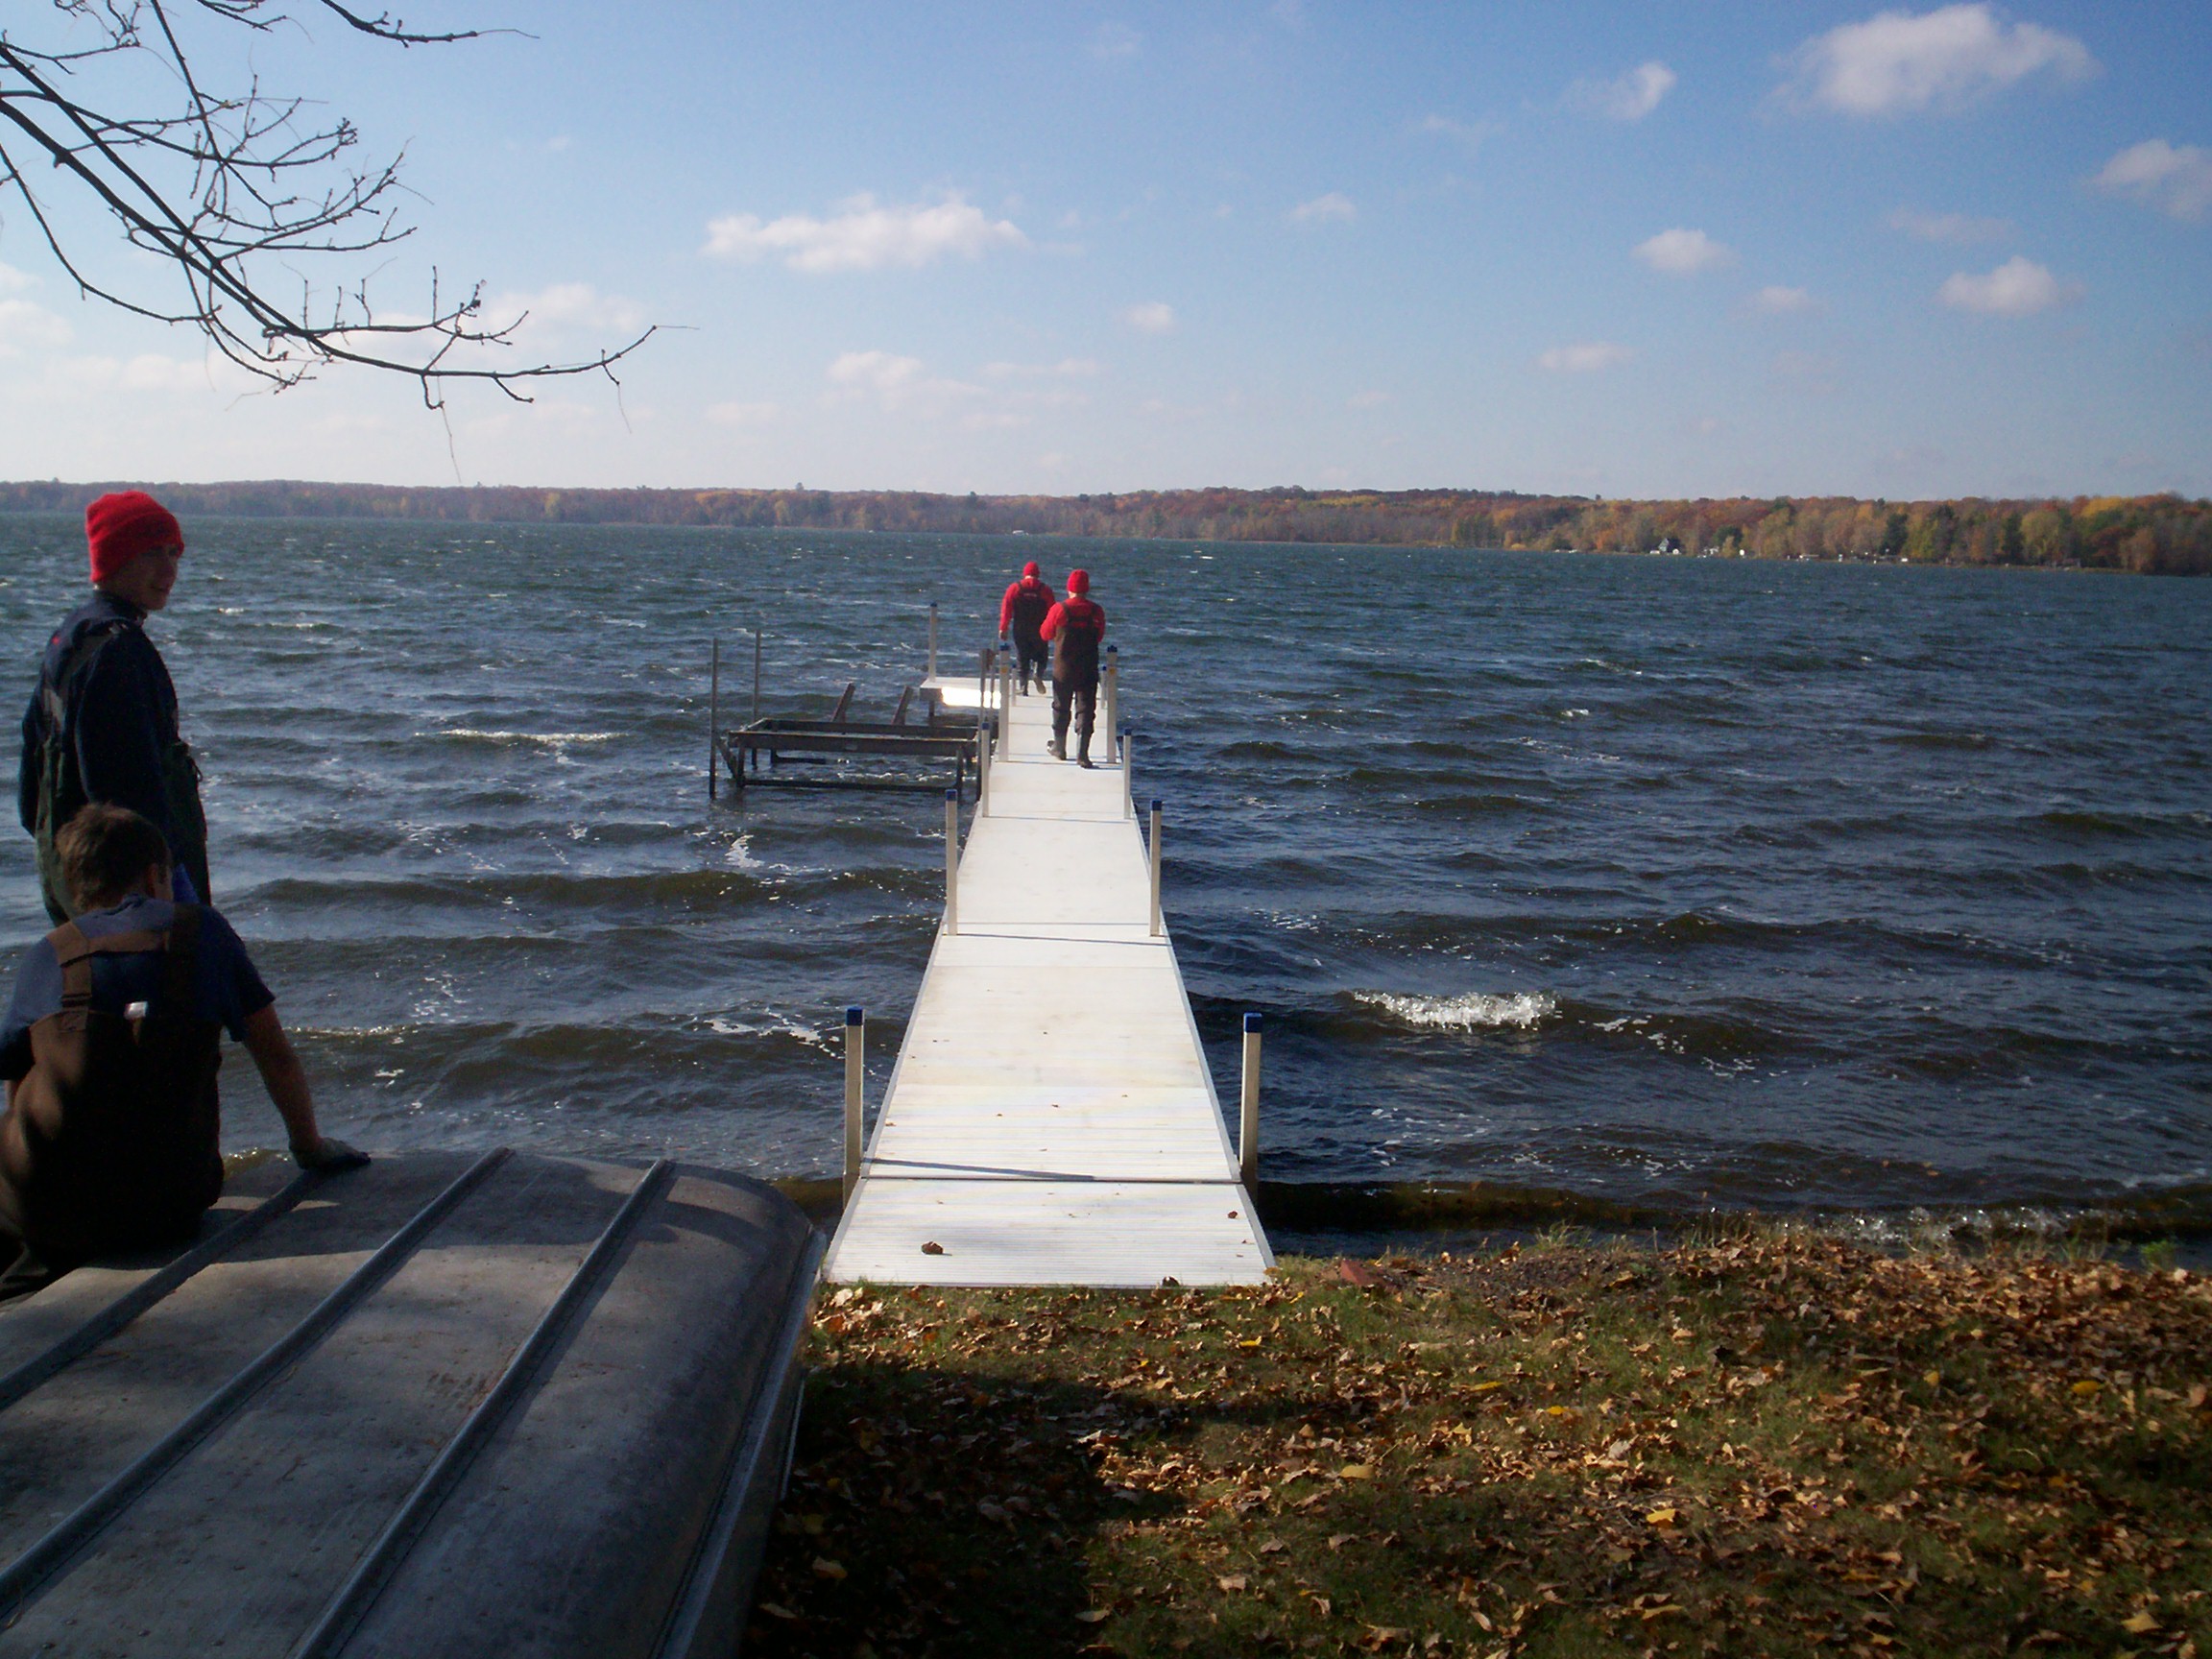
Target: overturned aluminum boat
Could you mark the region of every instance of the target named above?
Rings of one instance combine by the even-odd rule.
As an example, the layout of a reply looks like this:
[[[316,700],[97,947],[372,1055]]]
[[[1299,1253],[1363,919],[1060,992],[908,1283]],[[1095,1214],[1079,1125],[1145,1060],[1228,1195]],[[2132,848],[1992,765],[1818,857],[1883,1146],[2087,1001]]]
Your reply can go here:
[[[762,1182],[667,1162],[648,1170],[496,1151],[395,1157],[327,1179],[267,1165],[236,1176],[189,1246],[81,1268],[0,1315],[0,1654],[445,1655],[683,1656],[734,1651],[797,1420],[799,1349],[821,1243],[798,1209]]]

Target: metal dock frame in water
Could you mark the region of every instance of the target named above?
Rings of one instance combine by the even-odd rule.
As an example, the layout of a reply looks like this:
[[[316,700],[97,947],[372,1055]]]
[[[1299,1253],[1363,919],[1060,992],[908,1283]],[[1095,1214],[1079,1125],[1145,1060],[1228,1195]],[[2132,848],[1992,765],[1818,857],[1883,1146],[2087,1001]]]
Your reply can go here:
[[[937,657],[937,606],[929,609],[928,666],[931,678],[903,689],[891,721],[852,719],[856,685],[849,682],[828,719],[762,713],[762,635],[755,630],[751,719],[725,729],[721,717],[721,650],[718,637],[712,643],[710,660],[709,795],[716,801],[724,774],[740,796],[746,788],[853,789],[937,793],[949,784],[965,798],[972,771],[979,790],[991,723],[984,707],[947,718],[947,699],[934,679]],[[886,776],[838,763],[861,758],[950,765],[950,774]],[[987,688],[997,668],[993,653],[984,652],[978,681]],[[831,769],[815,776],[784,776],[783,767],[826,766]],[[923,714],[918,724],[907,717],[918,701]]]

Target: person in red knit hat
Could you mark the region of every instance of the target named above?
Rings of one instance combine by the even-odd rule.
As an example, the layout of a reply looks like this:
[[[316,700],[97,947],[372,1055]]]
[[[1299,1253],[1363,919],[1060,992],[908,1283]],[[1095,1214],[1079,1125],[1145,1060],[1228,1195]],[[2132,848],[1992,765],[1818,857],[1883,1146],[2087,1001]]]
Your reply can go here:
[[[1004,591],[998,629],[1001,639],[1010,639],[1018,655],[1019,690],[1028,693],[1033,677],[1040,690],[1046,682],[1049,653],[1039,633],[1044,618],[1055,602],[1052,589],[1042,581],[1039,563],[1032,561],[1025,564],[1021,577]]]
[[[59,832],[85,804],[104,803],[134,810],[159,828],[173,854],[175,898],[187,902],[204,902],[209,895],[204,825],[196,761],[180,733],[176,691],[163,661],[143,628],[149,614],[165,608],[178,578],[185,542],[179,520],[149,493],[134,490],[102,495],[84,511],[92,596],[66,617],[48,642],[37,686],[23,719],[19,804],[22,825],[36,839],[41,886],[48,913],[59,926],[74,913],[55,842]]]
[[[1067,759],[1067,738],[1072,711],[1079,738],[1078,764],[1087,769],[1093,766],[1090,755],[1099,677],[1099,652],[1106,631],[1105,610],[1089,597],[1090,581],[1087,571],[1077,567],[1068,572],[1066,599],[1052,606],[1040,629],[1043,639],[1058,642],[1053,663],[1053,734],[1048,750],[1056,758]]]

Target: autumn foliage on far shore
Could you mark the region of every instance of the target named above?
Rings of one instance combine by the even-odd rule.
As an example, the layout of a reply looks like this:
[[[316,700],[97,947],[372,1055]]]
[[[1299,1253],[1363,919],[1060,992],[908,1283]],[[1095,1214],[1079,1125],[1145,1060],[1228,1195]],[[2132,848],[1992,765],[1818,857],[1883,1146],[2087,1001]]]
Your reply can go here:
[[[1447,545],[1474,549],[1706,554],[1771,559],[1902,561],[1918,564],[2078,567],[2162,574],[2212,574],[2212,502],[2171,495],[1890,502],[1845,497],[1614,500],[1473,491],[1190,490],[1053,496],[748,489],[631,490],[397,487],[280,482],[185,485],[151,483],[166,502],[183,514],[479,522],[577,523],[962,534],[996,534],[1295,543]],[[0,483],[0,511],[73,511],[114,483]]]

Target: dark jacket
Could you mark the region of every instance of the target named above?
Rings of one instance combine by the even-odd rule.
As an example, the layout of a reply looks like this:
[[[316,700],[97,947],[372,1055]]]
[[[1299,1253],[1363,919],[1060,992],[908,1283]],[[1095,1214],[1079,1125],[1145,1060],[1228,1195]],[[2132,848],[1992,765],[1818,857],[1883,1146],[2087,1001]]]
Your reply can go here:
[[[38,841],[40,872],[50,912],[64,915],[67,907],[52,852],[52,836],[82,805],[91,801],[117,805],[140,813],[161,829],[175,859],[203,900],[209,894],[197,765],[180,734],[176,691],[162,659],[144,632],[145,613],[128,602],[98,591],[65,619],[49,641],[36,691],[23,718],[19,800],[20,821]]]
[[[1052,675],[1056,682],[1079,685],[1095,685],[1099,678],[1099,652],[1107,629],[1104,609],[1086,597],[1071,596],[1050,608],[1041,630],[1042,638],[1058,641]]]

